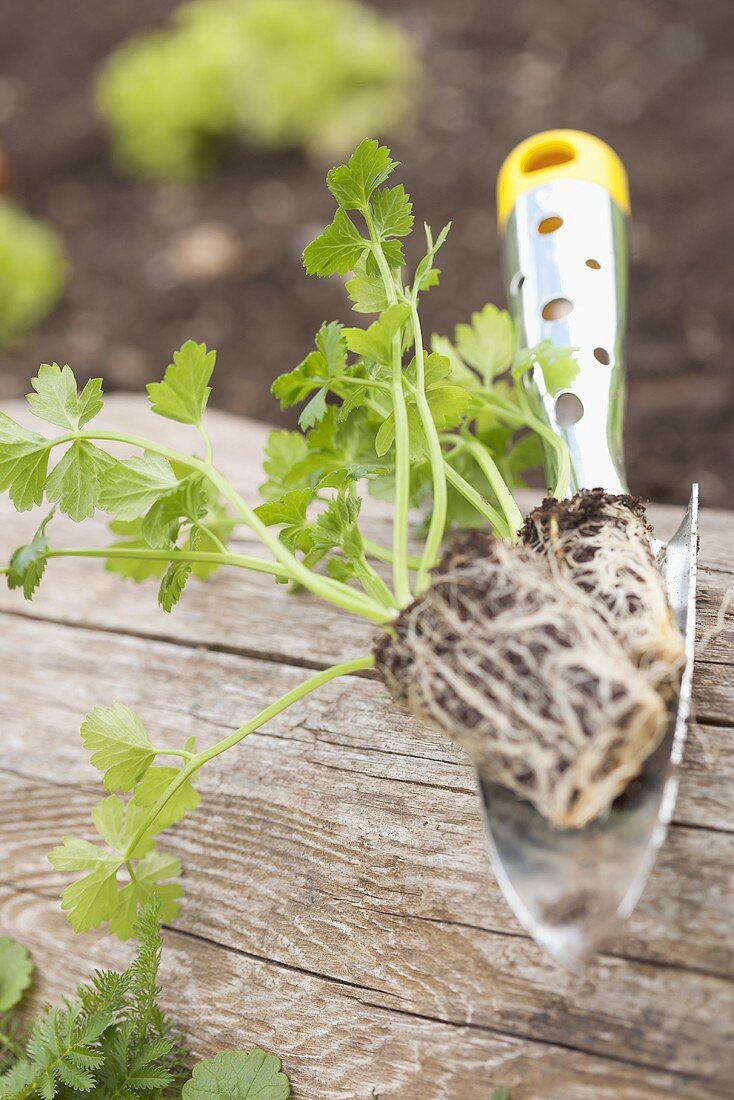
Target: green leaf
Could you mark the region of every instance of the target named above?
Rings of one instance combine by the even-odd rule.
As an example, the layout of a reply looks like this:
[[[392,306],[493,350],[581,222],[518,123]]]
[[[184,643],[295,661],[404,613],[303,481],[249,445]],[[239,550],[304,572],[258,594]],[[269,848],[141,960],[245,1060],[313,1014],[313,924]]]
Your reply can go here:
[[[210,381],[216,361],[216,350],[208,351],[206,344],[188,340],[173,355],[173,363],[167,367],[162,381],[148,384],[147,389],[153,413],[186,424],[196,425],[200,423],[211,392]]]
[[[366,329],[356,328],[344,328],[344,336],[349,350],[384,365],[390,365],[392,360],[392,339],[400,332],[410,313],[409,304],[400,302],[393,305],[383,312],[381,316]]]
[[[72,870],[85,870],[89,872],[65,888],[61,896],[61,908],[67,911],[68,918],[75,932],[86,931],[109,920],[117,904],[117,873],[123,861],[117,853],[109,851],[80,838],[64,837],[62,844],[51,851],[48,858],[54,868],[61,871]]]
[[[510,1100],[510,1093],[507,1089],[503,1088],[498,1088],[493,1091],[492,1095],[491,1100]]]
[[[322,385],[325,377],[325,363],[321,354],[313,350],[299,365],[292,370],[277,377],[271,387],[271,393],[279,400],[282,410],[302,401],[311,393],[313,389]]]
[[[328,377],[337,377],[343,374],[346,368],[346,344],[343,333],[343,325],[339,322],[335,321],[322,324],[316,336],[316,346],[321,355],[326,366]]]
[[[294,467],[306,457],[309,445],[301,432],[276,430],[270,432],[265,449],[266,459],[262,467],[268,479],[260,486],[260,494],[266,502],[281,496],[286,489],[288,476]]]
[[[328,391],[328,387],[324,386],[316,392],[300,414],[298,423],[300,428],[305,431],[321,421],[326,414],[328,406],[326,399]]]
[[[402,184],[389,188],[385,188],[376,192],[373,196],[371,202],[373,214],[378,232],[382,238],[393,236],[405,236],[411,232],[414,222],[412,203]]]
[[[129,791],[136,785],[155,759],[155,752],[146,730],[133,710],[124,704],[116,703],[109,707],[95,707],[86,717],[81,727],[81,737],[85,748],[91,751],[90,763],[104,774],[104,787],[111,792],[118,790]]]
[[[355,267],[355,275],[345,284],[347,293],[352,303],[353,311],[360,313],[380,313],[387,309],[388,305],[387,295],[383,281],[380,275],[367,274],[365,261],[360,261]]]
[[[432,265],[437,253],[444,244],[451,229],[451,221],[440,231],[440,233],[434,242],[431,229],[428,224],[424,222],[424,228],[426,239],[426,253],[415,269],[414,284],[422,291],[439,284],[440,271]]]
[[[391,269],[397,269],[405,265],[405,258],[402,244],[398,239],[382,240],[382,250],[387,261],[388,265]],[[367,260],[366,269],[369,274],[374,274],[379,270],[374,256],[370,254]]]
[[[327,549],[338,546],[343,548],[348,557],[358,556],[362,550],[362,542],[357,523],[361,503],[358,497],[347,497],[341,494],[331,500],[324,511],[318,516],[313,529],[313,544],[315,549]]]
[[[82,870],[111,872],[119,868],[121,861],[118,853],[106,849],[85,839],[69,836],[64,836],[62,844],[52,849],[48,857],[55,870],[64,871]]]
[[[324,323],[316,336],[316,350],[312,352],[292,371],[277,377],[270,390],[279,400],[283,409],[304,400],[313,390],[317,391],[302,412],[298,422],[302,430],[307,430],[323,418],[327,410],[326,398],[332,381],[343,375],[347,369],[346,358],[346,348],[342,326],[339,322]]]
[[[141,531],[144,541],[152,548],[169,548],[176,542],[182,521],[194,522],[205,517],[208,505],[207,494],[203,477],[197,474],[192,474],[180,481],[175,489],[165,494],[153,503],[142,519]]]
[[[181,597],[186,583],[192,572],[192,564],[184,561],[172,561],[168,567],[162,578],[158,594],[158,604],[163,611],[170,613]]]
[[[373,193],[389,176],[399,163],[392,160],[388,147],[380,146],[377,140],[365,138],[350,157],[347,164],[331,169],[327,175],[327,186],[339,205],[346,209],[365,210]]]
[[[183,888],[180,883],[168,881],[180,877],[182,872],[181,861],[176,857],[156,851],[151,851],[136,866],[134,880],[120,889],[117,896],[115,909],[109,921],[109,932],[126,941],[134,935],[139,910],[154,897],[158,900],[160,919],[167,924],[176,920],[180,909],[179,900],[183,893]],[[138,1088],[143,1086],[138,1082]]]
[[[307,511],[312,498],[312,491],[307,489],[289,491],[276,500],[262,504],[255,509],[255,513],[262,522],[268,526],[283,526],[279,537],[292,549],[298,549],[304,552],[310,551],[313,545],[312,532],[312,524],[307,517]]]
[[[161,577],[167,569],[167,563],[146,558],[110,558],[105,563],[105,569],[130,579],[138,583],[152,577]],[[150,549],[149,543],[142,535],[142,518],[131,520],[115,520],[110,523],[110,531],[114,534],[126,536],[109,544],[112,547],[133,551],[139,549]]]
[[[186,813],[194,811],[200,803],[200,796],[195,788],[191,779],[187,778],[177,788],[155,820],[155,831],[158,832],[183,819]],[[171,783],[180,777],[180,768],[166,766],[154,766],[149,768],[136,788],[134,799],[139,806],[148,808],[154,806],[167,790]]]
[[[15,508],[19,511],[26,511],[42,503],[49,457],[49,440],[19,425],[4,413],[0,412],[0,492],[8,491]]]
[[[427,387],[426,395],[434,422],[439,430],[445,430],[456,427],[462,423],[472,404],[471,396],[463,387],[435,384]]]
[[[325,228],[318,238],[308,245],[303,254],[303,263],[308,274],[322,277],[335,274],[344,275],[355,267],[370,244],[361,235],[356,227],[344,210],[338,209],[332,223]]]
[[[513,359],[516,343],[515,329],[509,313],[488,303],[480,312],[472,314],[470,325],[463,324],[456,326],[456,347],[462,359],[481,374],[485,384],[489,386],[497,376],[509,368]]]
[[[76,431],[93,418],[103,407],[101,378],[90,379],[79,394],[77,388],[76,379],[70,367],[66,365],[62,368],[54,364],[40,364],[38,375],[30,381],[34,392],[26,395],[28,403],[33,413],[41,419],[64,428]]]
[[[45,570],[49,546],[49,542],[44,533],[53,513],[50,513],[42,523],[30,544],[20,547],[14,551],[10,559],[7,576],[8,589],[22,588],[25,599],[30,601],[39,585]]]
[[[545,340],[532,349],[523,348],[518,352],[512,371],[513,377],[520,377],[530,371],[537,365],[541,368],[548,392],[553,395],[571,386],[579,371],[577,356],[578,348],[553,345],[550,340]]]
[[[142,457],[137,456],[124,461],[117,461],[103,472],[98,501],[100,507],[120,519],[131,520],[141,516],[153,503],[178,485],[177,479],[169,462],[165,458],[146,451]]]
[[[77,523],[93,516],[99,495],[101,481],[116,461],[112,457],[84,439],[74,441],[49,475],[45,485],[46,498],[53,503],[58,503],[61,511]]]
[[[182,1100],[287,1100],[292,1095],[288,1079],[281,1070],[281,1062],[277,1057],[257,1048],[248,1052],[236,1051],[225,1051],[210,1059],[200,1062],[194,1069],[192,1079],[183,1086]]]
[[[33,968],[33,964],[27,951],[22,945],[4,937],[0,937],[0,1012],[5,1012],[12,1008],[21,1000],[23,993],[30,984]]]
[[[132,800],[126,803],[115,794],[104,799],[92,809],[92,819],[97,831],[104,841],[118,854],[124,855],[145,814],[144,810]],[[139,858],[150,850],[154,842],[147,834],[138,841],[134,851],[130,854],[130,858]]]

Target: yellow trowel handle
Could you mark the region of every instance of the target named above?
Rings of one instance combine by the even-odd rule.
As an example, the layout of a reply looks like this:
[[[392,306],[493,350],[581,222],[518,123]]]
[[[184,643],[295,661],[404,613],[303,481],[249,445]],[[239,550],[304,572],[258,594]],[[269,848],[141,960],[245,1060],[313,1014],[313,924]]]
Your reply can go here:
[[[626,491],[622,446],[623,386],[623,359],[627,301],[627,242],[626,219],[630,209],[626,172],[618,156],[604,142],[591,135],[569,129],[539,133],[518,145],[505,160],[497,181],[498,221],[503,234],[508,301],[517,323],[521,342],[530,349],[546,341],[556,346],[577,348],[579,372],[568,388],[558,393],[549,385],[539,365],[529,380],[531,399],[549,426],[569,444],[572,466],[572,491],[599,486],[613,492]]]

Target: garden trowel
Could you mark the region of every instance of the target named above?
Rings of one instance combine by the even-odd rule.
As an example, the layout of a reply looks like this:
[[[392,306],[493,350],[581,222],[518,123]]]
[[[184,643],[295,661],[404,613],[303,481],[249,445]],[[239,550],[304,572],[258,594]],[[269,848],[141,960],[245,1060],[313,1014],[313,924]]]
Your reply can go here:
[[[599,486],[612,493],[626,493],[622,443],[624,388],[623,358],[627,291],[627,218],[630,212],[626,172],[617,155],[599,139],[577,131],[563,130],[540,133],[519,145],[507,158],[498,176],[498,220],[503,235],[508,298],[522,345],[531,348],[545,342],[578,349],[578,375],[563,392],[549,392],[539,366],[529,379],[528,394],[537,414],[568,444],[571,461],[571,493]],[[570,963],[589,954],[610,937],[619,921],[629,916],[638,901],[665,836],[673,811],[690,706],[694,640],[698,491],[693,484],[688,509],[678,530],[667,544],[654,540],[670,603],[685,640],[686,660],[679,694],[664,738],[639,775],[603,817],[580,830],[554,830],[527,801],[481,777],[479,781],[492,860],[498,881],[517,917],[543,947]]]

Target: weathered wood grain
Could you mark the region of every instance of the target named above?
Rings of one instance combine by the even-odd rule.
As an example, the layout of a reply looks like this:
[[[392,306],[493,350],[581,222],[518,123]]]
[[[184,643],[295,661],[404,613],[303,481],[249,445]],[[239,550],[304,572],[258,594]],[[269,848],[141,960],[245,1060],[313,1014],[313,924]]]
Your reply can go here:
[[[214,761],[201,776],[205,807],[171,835],[166,846],[181,856],[187,869],[187,896],[180,928],[263,958],[346,982],[356,973],[374,1003],[464,1026],[470,1021],[551,1043],[563,1043],[572,1018],[575,1048],[716,1078],[733,1037],[734,984],[712,976],[734,973],[731,927],[734,835],[684,828],[674,829],[640,909],[626,931],[622,949],[660,966],[603,958],[590,965],[582,981],[544,960],[511,918],[488,871],[471,771],[454,749],[428,730],[414,729],[417,755],[398,756],[381,687],[374,682],[356,678],[331,685],[250,738],[234,755]],[[76,719],[97,700],[125,697],[142,714],[156,741],[179,742],[195,732],[205,746],[245,715],[298,682],[303,672],[278,664],[101,634],[48,624],[22,623],[12,633],[17,653],[1,654],[10,677],[0,702],[7,719],[4,762],[17,773],[4,776],[5,807],[0,814],[2,881],[49,894],[66,880],[47,867],[46,853],[65,831],[90,836],[89,810],[100,794],[79,742],[69,742],[70,712],[80,708]],[[25,668],[25,704],[12,702]],[[369,725],[351,742],[348,728],[363,718]]]
[[[200,1050],[257,1041],[281,1052],[303,1100],[369,1097],[373,1085],[385,1100],[484,1100],[497,1084],[514,1085],[513,1098],[724,1096],[734,1074],[730,1022],[734,1013],[734,881],[734,825],[730,809],[734,787],[734,606],[719,614],[733,584],[734,516],[703,513],[699,598],[702,640],[696,678],[697,725],[692,729],[674,827],[640,906],[616,944],[582,973],[565,973],[543,958],[508,913],[487,866],[471,770],[458,750],[391,708],[380,685],[364,676],[336,683],[281,717],[202,773],[203,808],[164,840],[187,866],[187,900],[171,944],[170,995],[187,1000],[187,1026]],[[53,561],[38,598],[30,606],[3,590],[0,599],[0,709],[3,714],[0,825],[0,933],[20,929],[54,972],[46,989],[59,994],[76,978],[74,955],[83,945],[85,963],[112,961],[98,938],[86,937],[57,965],[58,944],[73,941],[51,899],[61,882],[44,857],[64,831],[89,834],[88,810],[99,795],[98,779],[86,761],[76,731],[86,709],[119,698],[137,707],[157,739],[176,744],[193,732],[207,745],[304,677],[302,666],[319,667],[366,650],[374,630],[308,598],[295,599],[268,579],[228,570],[190,591],[172,617],[154,609],[154,588],[126,585],[93,562]],[[260,477],[256,465],[265,430],[216,413],[212,427],[223,468],[252,500]],[[0,556],[26,539],[33,521],[0,508]],[[106,413],[108,426],[141,430],[141,402],[115,398]],[[103,545],[104,527],[100,521],[79,528],[61,519],[56,541]],[[149,431],[179,447],[188,436],[181,426],[154,420]],[[369,508],[373,537],[386,542],[383,505]],[[653,516],[663,533],[674,525],[677,510],[662,509]],[[212,1018],[214,1008],[225,1014],[226,1043]]]
[[[513,1100],[699,1100],[724,1100],[729,1090],[669,1074],[509,1036],[474,1023],[461,1028],[369,1004],[356,976],[354,983],[338,983],[213,945],[176,931],[168,931],[162,973],[163,999],[184,1023],[194,1057],[208,1056],[223,1048],[259,1043],[279,1053],[294,1084],[294,1100],[369,1100],[373,1093],[386,1100],[485,1100],[497,1086],[511,1087]],[[34,990],[35,1002],[60,995],[96,965],[124,965],[130,954],[123,945],[95,935],[85,936],[85,961],[82,965],[76,952],[59,952],[59,945],[70,940],[61,915],[45,899],[0,888],[0,927],[29,945],[39,965],[40,979]]]

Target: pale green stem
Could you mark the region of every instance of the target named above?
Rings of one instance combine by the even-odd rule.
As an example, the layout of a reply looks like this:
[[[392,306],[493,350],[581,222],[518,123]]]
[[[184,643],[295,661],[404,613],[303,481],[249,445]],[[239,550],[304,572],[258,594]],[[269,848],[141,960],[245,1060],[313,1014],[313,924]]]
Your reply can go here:
[[[420,594],[429,584],[428,572],[437,561],[445,531],[447,515],[447,485],[443,454],[439,437],[425,391],[425,358],[420,320],[416,304],[411,301],[411,316],[415,349],[416,376],[415,399],[426,439],[433,486],[433,500],[428,532],[415,583],[416,594]]]
[[[394,610],[394,598],[392,593],[388,587],[376,571],[369,563],[363,552],[360,558],[360,566],[364,572],[364,576],[361,580],[365,590],[372,594],[375,599],[382,603],[386,607]]]
[[[148,813],[129,843],[124,856],[125,861],[134,858],[133,854],[142,839],[151,829],[159,815],[176,792],[189,778],[205,764],[230,749],[274,717],[331,680],[374,667],[375,658],[369,655],[347,661],[330,667],[317,673],[268,706],[249,721],[212,747],[196,754],[180,771]]]
[[[193,752],[183,749],[160,748],[154,750],[157,757],[158,756],[171,756],[178,757],[185,760],[192,760],[196,754]]]
[[[393,552],[388,548],[382,546],[367,538],[363,537],[363,545],[367,554],[371,557],[386,564],[391,564],[393,560]],[[420,566],[420,557],[409,555],[407,560],[409,568],[415,572]]]
[[[510,538],[510,532],[505,518],[468,482],[446,462],[446,478],[468,502],[472,504],[475,509],[488,520],[492,528],[503,538]]]
[[[114,559],[147,560],[166,562],[175,561],[221,565],[227,565],[251,570],[286,579],[292,579],[287,568],[255,557],[227,553],[221,554],[216,552],[117,547],[105,548],[50,548],[47,553],[48,558],[61,557],[70,557]]]
[[[205,452],[205,460],[209,465],[213,465],[213,449],[210,437],[203,423],[199,422],[196,426],[204,444]]]
[[[301,563],[296,556],[285,547],[277,535],[269,530],[217,469],[208,462],[138,437],[112,432],[90,431],[67,434],[50,441],[50,446],[80,438],[117,442],[152,452],[199,471],[212,482],[235,508],[242,520],[258,537],[290,576],[316,595],[333,604],[376,623],[383,624],[391,618],[377,603],[348,585],[314,573]]]
[[[399,607],[407,606],[412,598],[407,560],[408,553],[410,484],[409,433],[407,407],[403,385],[402,351],[400,333],[392,340],[392,371],[391,390],[395,428],[395,504],[393,524],[393,559],[392,568],[395,597]],[[397,302],[397,289],[379,240],[371,211],[368,206],[363,212],[372,244],[372,252],[379,268],[388,301],[392,305]]]
[[[469,452],[485,475],[496,495],[506,517],[513,541],[516,541],[517,533],[523,523],[523,516],[496,464],[481,443],[475,440],[462,440],[464,448]]]

